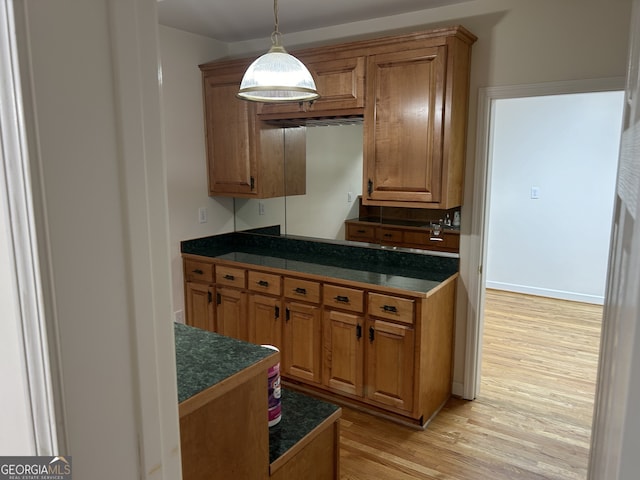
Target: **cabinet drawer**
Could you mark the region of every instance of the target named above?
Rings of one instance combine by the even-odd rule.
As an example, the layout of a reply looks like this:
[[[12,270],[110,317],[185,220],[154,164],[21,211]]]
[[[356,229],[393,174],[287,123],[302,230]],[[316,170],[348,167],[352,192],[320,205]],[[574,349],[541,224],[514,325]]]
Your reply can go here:
[[[284,296],[288,298],[314,303],[320,303],[320,284],[317,282],[311,281],[288,277],[284,277]]]
[[[192,260],[185,260],[184,275],[185,273],[185,281],[192,282],[213,283],[213,273],[214,269],[213,264],[209,263]]]
[[[364,292],[360,290],[332,285],[324,285],[324,302],[325,306],[329,306],[356,312],[364,312]]]
[[[384,244],[389,243],[395,244],[403,242],[403,231],[394,229],[384,228],[380,228],[380,243]]]
[[[271,294],[272,295],[281,295],[281,278],[279,275],[264,273],[263,272],[249,271],[248,274],[248,289],[253,291]]]
[[[432,235],[430,229],[423,232],[413,231],[406,231],[404,234],[404,243],[405,243],[425,248],[459,251],[459,242],[460,234],[443,232],[438,235]]]
[[[414,324],[415,301],[410,299],[403,298],[374,293],[369,293],[368,298],[368,309],[369,315],[407,324]]]
[[[222,285],[231,286],[239,288],[245,288],[245,270],[230,267],[222,266],[217,266],[215,270],[216,276],[216,283]]]
[[[346,240],[355,241],[359,241],[371,243],[376,243],[376,228],[373,226],[358,224],[351,224],[347,223],[346,228]]]

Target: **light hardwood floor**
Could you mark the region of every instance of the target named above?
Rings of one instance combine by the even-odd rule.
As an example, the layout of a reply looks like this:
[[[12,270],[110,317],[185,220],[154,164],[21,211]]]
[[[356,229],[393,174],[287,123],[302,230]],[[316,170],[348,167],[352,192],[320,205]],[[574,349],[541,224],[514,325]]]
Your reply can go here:
[[[477,399],[471,402],[452,398],[425,431],[417,431],[344,407],[341,425],[341,480],[388,480],[438,479],[475,480],[586,479],[602,312],[601,306],[488,290],[486,299],[481,392]]]

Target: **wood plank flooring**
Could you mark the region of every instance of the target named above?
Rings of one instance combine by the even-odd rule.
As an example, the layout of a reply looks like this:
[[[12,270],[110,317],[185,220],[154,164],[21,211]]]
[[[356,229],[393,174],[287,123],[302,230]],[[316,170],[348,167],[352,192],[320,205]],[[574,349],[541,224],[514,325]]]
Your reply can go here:
[[[417,479],[494,480],[586,479],[599,345],[602,307],[594,305],[488,290],[486,299],[481,392],[477,399],[471,402],[452,398],[425,431],[417,431],[344,407],[341,425],[341,480],[413,480]]]

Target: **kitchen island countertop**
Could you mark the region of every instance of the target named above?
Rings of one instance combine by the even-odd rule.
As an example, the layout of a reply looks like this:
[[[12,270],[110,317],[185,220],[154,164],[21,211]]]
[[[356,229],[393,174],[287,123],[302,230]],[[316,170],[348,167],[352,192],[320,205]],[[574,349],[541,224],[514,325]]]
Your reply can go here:
[[[176,368],[178,387],[178,399],[180,406],[180,416],[190,413],[194,407],[182,408],[199,396],[206,396],[208,390],[222,387],[236,376],[267,361],[269,366],[276,363],[277,353],[270,349],[175,322],[174,327],[176,351]],[[265,416],[264,427],[269,429],[269,464],[275,463],[320,425],[328,421],[335,421],[341,414],[339,406],[287,389],[283,389],[282,404],[282,420],[276,426],[269,428]],[[267,387],[267,379],[265,375],[265,392]],[[215,430],[215,425],[210,426]]]

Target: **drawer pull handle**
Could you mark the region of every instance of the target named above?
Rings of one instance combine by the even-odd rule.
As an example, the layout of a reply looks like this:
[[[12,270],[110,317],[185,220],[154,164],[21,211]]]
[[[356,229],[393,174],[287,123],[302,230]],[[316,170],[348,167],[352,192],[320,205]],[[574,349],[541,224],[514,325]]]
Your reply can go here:
[[[373,327],[370,327],[369,330],[369,341],[372,342],[374,341],[375,335],[375,331]]]
[[[260,280],[256,282],[259,286],[266,287],[270,286],[269,285],[269,282],[264,280]]]
[[[202,275],[204,274],[203,270],[199,269],[196,269],[191,272],[198,275]]]
[[[334,300],[341,303],[349,303],[349,297],[347,296],[343,296],[337,295],[339,296],[334,297]]]
[[[366,230],[360,229],[356,231],[358,232],[356,233],[360,233],[362,234],[366,233]]]
[[[387,233],[386,234],[385,232],[384,237],[390,238],[393,237],[393,234]]]
[[[301,295],[306,295],[307,293],[306,289],[301,287],[297,287],[293,290],[294,292],[295,293]]]
[[[444,241],[444,239],[439,237],[430,237],[430,241],[436,241],[440,242]]]
[[[235,280],[235,276],[230,274],[226,274],[223,278],[231,281]]]
[[[356,336],[358,340],[362,337],[362,326],[359,324],[357,324],[356,329]]]
[[[388,305],[384,305],[382,308],[382,310],[386,312],[397,313],[397,307]]]

